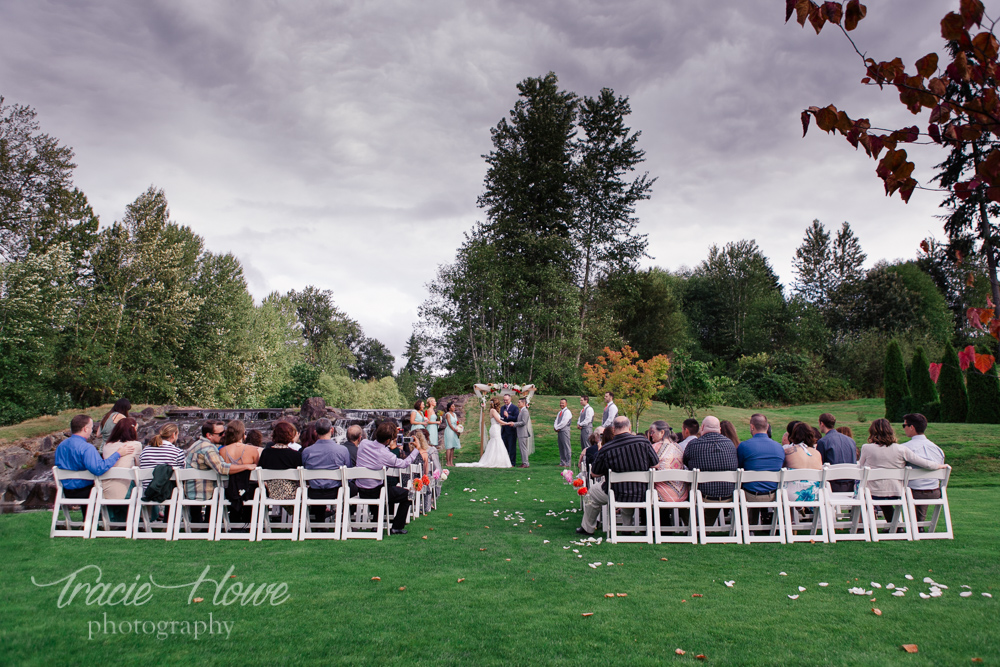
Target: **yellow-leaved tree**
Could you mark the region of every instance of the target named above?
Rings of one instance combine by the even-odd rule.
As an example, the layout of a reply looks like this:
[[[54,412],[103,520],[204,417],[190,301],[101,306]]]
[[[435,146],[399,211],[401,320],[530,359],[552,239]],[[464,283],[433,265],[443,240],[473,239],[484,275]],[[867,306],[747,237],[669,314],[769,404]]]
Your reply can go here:
[[[631,419],[635,430],[639,430],[638,421],[642,412],[651,406],[653,396],[662,388],[670,363],[667,355],[657,355],[648,360],[640,360],[639,354],[626,345],[620,352],[606,347],[594,364],[585,364],[582,374],[585,388],[595,396],[602,395],[606,392],[612,392],[621,412]]]

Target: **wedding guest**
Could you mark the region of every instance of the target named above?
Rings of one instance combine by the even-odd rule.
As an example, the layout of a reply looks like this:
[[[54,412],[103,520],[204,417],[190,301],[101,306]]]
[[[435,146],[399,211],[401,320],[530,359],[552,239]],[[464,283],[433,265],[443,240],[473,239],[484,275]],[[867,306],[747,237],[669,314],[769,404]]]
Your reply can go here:
[[[438,448],[439,444],[439,426],[442,420],[436,413],[437,400],[433,397],[427,398],[427,407],[424,414],[426,420],[427,438],[431,447]]]
[[[73,417],[70,423],[71,436],[60,443],[55,450],[54,465],[62,470],[77,471],[87,471],[97,476],[103,475],[119,461],[122,456],[131,456],[134,451],[134,446],[125,444],[106,459],[102,458],[93,445],[87,441],[92,435],[94,423],[89,416],[81,414]],[[85,499],[89,497],[93,486],[93,481],[82,479],[66,479],[62,482],[64,498],[72,498]],[[88,511],[86,504],[83,509],[85,523]]]
[[[751,437],[738,445],[737,452],[738,467],[750,471],[780,471],[785,461],[785,454],[781,445],[774,441],[767,435],[768,421],[763,414],[755,413],[750,417],[750,427]],[[773,502],[776,497],[777,484],[773,482],[750,482],[742,485],[748,502]],[[767,524],[771,523],[771,512],[756,508],[749,508],[748,519],[751,524],[759,523],[763,513],[763,523]]]
[[[610,390],[604,393],[605,406],[602,419],[602,426],[606,429],[612,428],[614,419],[618,416],[618,408],[614,401],[614,394]]]
[[[175,445],[179,437],[179,430],[176,424],[169,423],[163,426],[142,450],[139,459],[139,468],[144,469],[154,468],[158,465],[162,464],[177,468],[184,468],[184,452]],[[144,492],[151,480],[143,480],[142,484]]]
[[[245,437],[245,442],[249,445],[262,449],[264,448],[263,439],[263,434],[258,429],[252,429],[247,431]]]
[[[679,443],[679,447],[683,453],[688,445],[689,444],[698,437],[700,424],[696,419],[688,418],[683,421],[681,434],[682,438]]]
[[[313,470],[334,470],[344,467],[352,467],[351,458],[346,446],[337,443],[332,439],[333,433],[333,423],[328,419],[322,418],[316,421],[315,427],[317,434],[317,441],[311,446],[303,451],[301,456],[303,468]],[[334,499],[338,497],[342,482],[337,480],[309,480],[308,498],[321,499]],[[311,507],[314,522],[324,522],[330,506],[318,505]]]
[[[358,448],[357,467],[378,471],[384,468],[407,468],[419,455],[419,451],[415,449],[406,458],[401,459],[392,454],[387,448],[396,441],[397,429],[393,423],[383,422],[377,427],[374,435],[375,440],[362,440]],[[390,534],[403,534],[407,532],[404,528],[411,503],[407,490],[403,487],[390,485],[386,488],[391,512],[392,505],[398,505],[391,526]],[[374,499],[379,497],[382,484],[372,479],[357,479],[358,494],[363,498]],[[449,412],[453,413],[453,404],[449,404]]]
[[[592,469],[592,475],[606,477],[603,482],[590,487],[584,499],[584,514],[581,525],[575,531],[580,534],[592,535],[603,506],[609,502],[608,491],[608,471],[622,472],[645,471],[658,464],[659,461],[648,440],[643,437],[632,433],[630,420],[622,415],[613,420],[614,438],[597,453]],[[635,482],[615,483],[614,493],[618,502],[641,502],[645,498],[646,484]],[[632,510],[622,509],[623,520],[629,520]]]
[[[595,431],[600,437],[600,446],[602,447],[608,444],[614,437],[614,432],[613,428],[608,428],[601,426]]]
[[[589,396],[580,396],[581,411],[578,418],[577,427],[580,431],[581,452],[588,448],[591,434],[593,430],[594,409],[589,405]]]
[[[737,448],[741,444],[734,424],[728,420],[722,420],[720,423],[721,433],[732,441]]]
[[[187,451],[185,458],[185,468],[205,471],[213,470],[220,475],[227,475],[256,468],[251,464],[239,464],[233,465],[225,461],[219,453],[219,446],[225,434],[225,425],[219,420],[206,420],[202,427],[202,436]],[[185,482],[184,496],[189,499],[210,500],[216,487],[216,480],[189,480]],[[201,523],[203,518],[203,506],[193,506],[188,509],[193,523]],[[204,520],[210,519],[206,513]]]
[[[901,469],[908,463],[916,467],[934,470],[944,468],[945,464],[926,459],[916,454],[910,449],[899,444],[890,422],[886,419],[882,418],[873,421],[870,425],[868,443],[863,445],[858,463],[861,468],[867,466],[873,469]],[[897,499],[901,497],[903,489],[901,480],[873,480],[868,482],[868,488],[871,492],[873,500]],[[893,506],[879,506],[886,521],[892,521]]]
[[[927,425],[927,419],[920,413],[911,413],[904,416],[903,421],[904,433],[911,439],[902,445],[927,460],[944,465],[945,459],[944,451],[924,435]],[[941,499],[940,481],[935,480],[912,480],[908,485],[915,500],[926,499]],[[927,505],[915,505],[917,522],[926,521]]]
[[[783,446],[791,443],[791,437],[794,429],[797,424],[802,423],[796,420],[792,420],[794,421],[789,422],[786,428],[786,432],[783,434],[781,443]]]
[[[598,431],[603,431],[602,427],[598,427],[598,430],[591,433],[587,447],[581,453],[578,464],[581,468],[585,465],[588,467],[592,465],[595,458],[601,446],[601,436]]]
[[[244,423],[239,420],[231,420],[226,426],[221,443],[220,454],[226,461],[232,464],[258,464],[262,449],[255,446],[245,441],[246,432]]]
[[[346,441],[343,443],[351,458],[351,467],[356,465],[358,447],[362,439],[364,433],[361,426],[355,424],[348,427],[346,434]]]
[[[114,426],[122,419],[130,417],[129,412],[132,408],[130,401],[126,398],[119,398],[101,420],[98,429],[99,433],[95,439],[95,445],[99,445],[107,440]]]
[[[835,430],[840,433],[854,440],[853,431],[849,426],[838,426]]]
[[[721,424],[718,418],[713,416],[706,416],[701,423],[700,436],[689,443],[683,454],[683,462],[686,468],[704,471],[735,471],[738,467],[737,449],[730,440],[721,434]],[[725,482],[710,482],[697,485],[702,494],[704,501],[710,503],[731,502],[736,484]],[[721,510],[705,510],[706,527],[713,525],[718,517]]]
[[[221,442],[220,455],[227,463],[238,465],[258,464],[262,450],[245,441],[246,432],[244,423],[238,419],[228,422]],[[243,500],[252,499],[257,489],[257,484],[251,481],[249,469],[230,474],[226,483],[226,497],[230,500],[229,514],[231,523],[249,524],[252,516],[252,508],[241,504]]]
[[[299,434],[291,423],[279,420],[274,426],[272,437],[274,441],[273,445],[262,452],[259,457],[258,466],[263,469],[274,470],[287,470],[297,468],[302,465],[302,452],[291,448]],[[294,500],[299,484],[292,480],[279,479],[266,482],[267,494],[270,498],[278,500]],[[313,422],[313,432],[316,432],[315,422]]]
[[[566,399],[561,399],[559,404],[560,408],[553,425],[554,430],[557,436],[560,460],[560,466],[569,466],[571,461],[571,433],[570,426],[572,417],[572,413],[568,408],[568,403]]]
[[[835,417],[829,413],[824,413],[819,416],[819,430],[822,436],[816,443],[816,448],[822,458],[823,463],[832,465],[857,463],[857,446],[852,435],[848,436],[835,429],[836,421]],[[854,492],[855,480],[830,480],[830,489],[835,492]]]
[[[676,443],[667,436],[673,431],[665,421],[659,420],[652,423],[649,432],[651,436],[652,446],[658,462],[654,467],[658,470],[684,469],[683,455]],[[655,488],[661,501],[668,502],[685,502],[688,498],[690,484],[682,482],[672,481],[670,482],[656,482]],[[666,509],[661,509],[661,523],[668,525],[673,525],[673,512]],[[689,519],[688,512],[685,510],[680,513],[681,523],[686,523]]]
[[[445,428],[444,437],[446,452],[446,465],[450,467],[454,465],[454,451],[461,448],[460,435],[457,429],[459,423],[459,419],[456,410],[456,406],[454,402],[449,402],[444,417]]]
[[[106,460],[116,453],[120,455],[114,466],[120,468],[132,468],[137,456],[141,455],[142,445],[138,440],[136,419],[124,418],[118,421],[110,433],[103,448],[102,455]],[[119,500],[128,498],[130,490],[134,482],[123,480],[114,479],[103,481],[104,498]],[[110,508],[113,520],[124,520],[124,508],[118,507]],[[121,450],[126,446],[132,447],[132,453],[122,455]],[[122,518],[114,518],[117,514],[122,514]]]
[[[814,428],[802,422],[797,422],[790,437],[791,443],[783,447],[785,455],[784,466],[789,469],[812,469],[819,470],[823,468],[822,456],[815,446],[816,442]],[[785,490],[789,497],[799,501],[812,502],[816,500],[816,492],[819,488],[819,482],[796,482],[785,484]]]
[[[298,436],[298,442],[293,442],[287,443],[290,449],[296,451],[300,451],[305,448],[311,446],[317,439],[317,435],[315,426],[315,422],[309,422],[303,427],[303,431]]]

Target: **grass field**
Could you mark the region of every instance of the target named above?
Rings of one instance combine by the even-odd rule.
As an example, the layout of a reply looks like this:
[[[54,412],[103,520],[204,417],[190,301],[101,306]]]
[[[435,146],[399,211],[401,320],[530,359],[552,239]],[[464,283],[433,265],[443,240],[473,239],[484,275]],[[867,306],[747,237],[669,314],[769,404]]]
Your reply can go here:
[[[982,591],[1000,596],[1000,545],[996,512],[1000,499],[988,460],[1000,427],[935,426],[960,482],[951,492],[955,541],[770,545],[576,545],[578,497],[559,479],[555,439],[545,431],[555,414],[556,398],[539,397],[535,406],[537,451],[529,470],[454,469],[437,511],[410,524],[410,534],[382,541],[225,543],[49,539],[47,512],[0,516],[0,543],[4,548],[0,597],[0,663],[7,664],[506,664],[696,664],[745,665],[938,665],[1000,662],[999,599],[982,597]],[[194,595],[190,587],[154,589],[144,606],[86,604],[86,590],[61,608],[58,600],[65,581],[45,588],[35,585],[59,581],[88,565],[100,566],[102,583],[131,585],[152,580],[166,587],[193,583],[205,568],[225,589],[215,601],[215,584],[206,580]],[[830,410],[850,423],[865,409],[869,421],[878,415],[874,401],[766,411],[777,422]],[[279,605],[224,604],[235,586],[286,583],[288,598]],[[183,635],[184,623],[206,622],[232,623],[228,634]],[[476,413],[459,460],[477,458]],[[927,576],[949,587],[940,598],[920,599]],[[721,409],[714,413],[734,420],[745,434],[748,411]],[[910,587],[904,598],[893,597],[870,582]],[[857,584],[873,590],[874,602],[846,591]],[[96,583],[95,568],[79,572],[77,582]],[[677,426],[680,414],[651,412],[642,418],[664,417]],[[918,644],[918,654],[906,654],[901,644]],[[142,628],[121,635],[123,621]],[[972,450],[967,459],[951,456]],[[959,596],[970,585],[972,597]],[[231,566],[235,579],[223,578]],[[155,634],[165,622],[162,640]]]
[[[47,415],[32,419],[18,424],[0,427],[0,447],[7,443],[26,438],[35,438],[62,430],[68,430],[70,421],[76,414],[87,414],[98,422],[113,404],[106,404],[101,406],[83,409],[75,408],[64,410],[54,415]],[[143,410],[148,405],[137,405],[132,408],[134,412]]]

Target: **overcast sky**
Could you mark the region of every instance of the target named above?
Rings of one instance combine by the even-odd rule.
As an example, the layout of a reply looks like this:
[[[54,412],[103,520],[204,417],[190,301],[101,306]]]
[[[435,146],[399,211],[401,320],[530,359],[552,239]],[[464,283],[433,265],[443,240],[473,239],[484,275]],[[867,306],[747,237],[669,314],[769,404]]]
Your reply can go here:
[[[554,71],[565,89],[592,96],[605,86],[630,99],[649,174],[658,177],[651,200],[640,207],[641,231],[649,234],[651,264],[673,269],[701,262],[710,245],[754,237],[786,285],[792,281],[791,258],[814,217],[834,228],[849,220],[870,260],[914,257],[921,238],[941,234],[938,193],[918,191],[908,205],[886,197],[873,160],[814,127],[803,140],[798,116],[805,106],[833,104],[882,128],[914,123],[893,92],[860,86],[863,66],[840,31],[785,24],[782,0],[652,0],[344,2],[192,1],[148,2],[0,0],[0,96],[36,108],[42,129],[76,150],[76,181],[106,225],[121,217],[125,207],[151,184],[166,191],[173,219],[205,237],[209,249],[238,255],[255,298],[309,284],[333,290],[338,304],[399,356],[437,266],[451,261],[464,233],[482,216],[476,205],[487,166],[480,156],[491,149],[489,130],[514,106],[518,81]],[[869,3],[869,16],[853,34],[861,49],[878,60],[901,56],[909,68],[918,57],[941,48],[939,21],[958,0],[885,0]],[[925,183],[943,156],[934,147],[917,150],[917,179]]]

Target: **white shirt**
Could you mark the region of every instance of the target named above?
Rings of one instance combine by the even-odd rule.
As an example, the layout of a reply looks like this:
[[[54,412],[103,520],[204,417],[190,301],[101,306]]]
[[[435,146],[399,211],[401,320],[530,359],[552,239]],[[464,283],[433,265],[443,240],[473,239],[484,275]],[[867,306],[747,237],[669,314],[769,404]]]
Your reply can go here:
[[[580,413],[578,421],[578,426],[585,427],[592,426],[594,414],[594,410],[588,403],[583,406]]]
[[[611,401],[611,403],[607,405],[605,409],[607,416],[602,425],[605,428],[611,428],[614,420],[618,414],[618,409],[615,403]]]
[[[922,434],[914,436],[912,439],[904,443],[899,443],[921,457],[937,463],[943,464],[945,460],[945,456],[942,450],[935,444],[928,439]],[[939,488],[940,482],[937,480],[928,479],[924,480],[916,480],[909,482],[908,486],[912,489],[923,490],[934,490]]]
[[[698,437],[695,435],[691,435],[681,441],[678,445],[680,449],[682,454],[683,454],[686,447],[689,443]]]
[[[555,430],[559,431],[569,427],[571,421],[572,415],[571,411],[567,408],[562,408],[557,415],[554,425]]]

